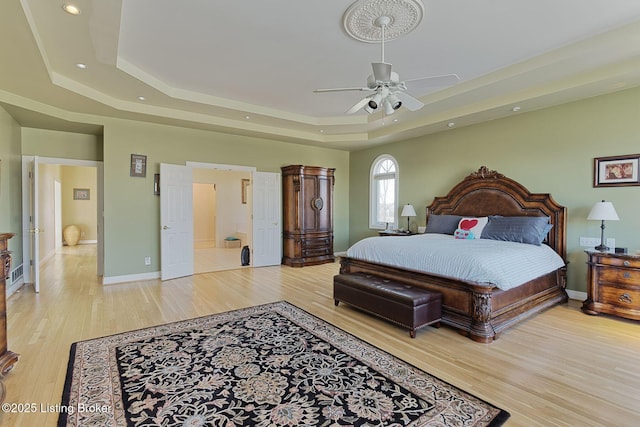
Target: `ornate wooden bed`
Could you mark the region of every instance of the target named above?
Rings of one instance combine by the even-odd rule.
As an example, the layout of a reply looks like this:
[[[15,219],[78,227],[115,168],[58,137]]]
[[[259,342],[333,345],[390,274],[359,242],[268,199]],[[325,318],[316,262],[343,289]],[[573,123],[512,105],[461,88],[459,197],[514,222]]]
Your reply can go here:
[[[378,264],[342,256],[340,274],[364,272],[422,287],[442,294],[442,322],[459,330],[473,340],[486,343],[498,338],[502,331],[531,316],[553,305],[567,301],[566,284],[566,266],[512,289],[504,291],[490,284],[465,281]],[[514,216],[548,216],[553,225],[544,242],[555,250],[566,263],[566,208],[557,204],[549,194],[533,194],[517,182],[483,166],[459,183],[445,197],[436,197],[427,210],[427,221],[430,214],[447,214],[467,216],[487,216],[491,215]]]

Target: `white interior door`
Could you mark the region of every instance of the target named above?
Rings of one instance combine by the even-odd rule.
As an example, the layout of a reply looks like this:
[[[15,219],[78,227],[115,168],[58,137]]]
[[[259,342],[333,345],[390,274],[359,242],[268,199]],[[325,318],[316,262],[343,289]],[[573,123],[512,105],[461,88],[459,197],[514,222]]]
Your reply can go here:
[[[62,209],[61,205],[62,197],[61,183],[58,179],[54,179],[54,184],[54,246],[56,250],[60,249],[63,245],[62,226]]]
[[[97,202],[97,276],[104,276],[104,166],[102,162],[97,162],[97,189],[98,193]]]
[[[160,202],[161,208],[160,215],[161,237],[161,279],[163,280],[192,275],[194,271],[193,216],[193,185],[192,171],[191,167],[160,163]]]
[[[30,189],[29,193],[29,224],[30,246],[30,264],[29,268],[35,292],[39,293],[40,289],[39,278],[39,264],[40,260],[39,247],[39,234],[44,231],[39,228],[39,209],[38,202],[39,200],[38,171],[39,158],[35,155],[29,166],[29,185]]]
[[[277,265],[281,263],[282,251],[281,210],[281,173],[253,172],[252,176],[253,180],[252,190],[253,194],[253,233],[252,240],[253,244],[252,263],[254,267]]]

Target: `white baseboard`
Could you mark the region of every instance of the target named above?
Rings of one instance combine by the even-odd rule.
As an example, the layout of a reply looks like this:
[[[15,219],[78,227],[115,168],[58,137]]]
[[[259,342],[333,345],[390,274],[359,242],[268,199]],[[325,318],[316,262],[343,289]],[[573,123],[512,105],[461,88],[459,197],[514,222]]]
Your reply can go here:
[[[97,240],[79,240],[78,244],[82,245],[83,244],[97,244]]]
[[[11,283],[6,289],[6,295],[7,299],[9,297],[21,288],[24,284],[24,279],[22,276],[16,281]]]
[[[159,279],[161,276],[160,271],[145,273],[138,274],[118,276],[112,276],[104,277],[103,275],[102,282],[103,285],[109,285],[137,281],[141,281]]]
[[[570,299],[576,300],[583,301],[587,298],[587,293],[585,292],[569,290],[566,290],[567,293]]]

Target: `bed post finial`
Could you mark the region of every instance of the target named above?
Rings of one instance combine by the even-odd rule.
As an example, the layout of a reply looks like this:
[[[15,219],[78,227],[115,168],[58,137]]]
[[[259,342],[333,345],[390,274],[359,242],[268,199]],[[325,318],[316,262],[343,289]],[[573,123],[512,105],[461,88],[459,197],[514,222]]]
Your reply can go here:
[[[489,170],[486,166],[482,166],[477,170],[479,171],[474,172],[469,175],[470,178],[503,178],[504,176],[505,175],[501,174],[494,170]]]

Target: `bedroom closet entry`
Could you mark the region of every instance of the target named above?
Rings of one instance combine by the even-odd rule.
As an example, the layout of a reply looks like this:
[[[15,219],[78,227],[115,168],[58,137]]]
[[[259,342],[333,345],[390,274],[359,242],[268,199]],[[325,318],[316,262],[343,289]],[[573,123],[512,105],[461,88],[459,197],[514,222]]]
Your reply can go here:
[[[246,191],[242,187],[242,182],[250,182],[251,174],[243,171],[226,171],[211,169],[193,169],[193,176],[194,274],[248,267],[241,264],[241,251],[243,246],[250,246],[248,228],[251,220]]]
[[[281,177],[280,173],[259,172],[253,167],[187,162],[185,166],[160,163],[161,280],[165,280],[194,274],[240,268],[248,266],[257,267],[280,264],[282,250],[281,233]],[[250,257],[245,256],[243,248],[248,250]]]

